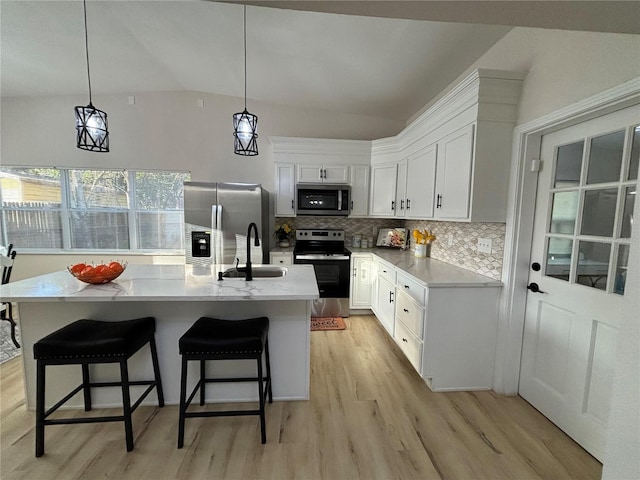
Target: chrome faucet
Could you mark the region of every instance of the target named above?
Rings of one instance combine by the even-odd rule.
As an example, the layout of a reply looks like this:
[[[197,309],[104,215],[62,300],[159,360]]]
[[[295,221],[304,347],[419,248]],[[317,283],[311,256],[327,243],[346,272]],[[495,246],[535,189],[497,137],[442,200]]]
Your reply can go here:
[[[245,268],[238,268],[237,263],[239,263],[239,259],[237,260],[236,266],[236,270],[240,272],[245,272],[245,277],[246,281],[251,281],[253,278],[252,274],[251,251],[251,230],[253,229],[255,236],[255,246],[260,246],[259,236],[257,227],[256,223],[253,222],[249,224],[247,232],[246,243],[247,248],[246,257],[247,259]]]

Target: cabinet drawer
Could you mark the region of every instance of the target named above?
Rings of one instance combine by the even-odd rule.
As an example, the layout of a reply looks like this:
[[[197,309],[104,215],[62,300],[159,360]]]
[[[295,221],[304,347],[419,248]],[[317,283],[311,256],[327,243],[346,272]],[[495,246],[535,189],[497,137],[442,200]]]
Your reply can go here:
[[[421,374],[421,367],[423,344],[409,332],[405,325],[401,321],[397,321],[395,327],[394,339],[416,370]]]
[[[409,330],[419,339],[423,339],[423,328],[424,308],[420,306],[410,297],[403,291],[398,288],[396,291],[396,317],[400,319]]]
[[[270,253],[270,264],[289,265],[293,265],[293,254],[285,252],[279,252],[277,253]]]
[[[385,278],[395,285],[396,282],[396,271],[395,267],[394,267],[389,264],[378,261],[377,264],[377,274]]]
[[[413,279],[411,277],[401,273],[397,273],[397,286],[399,291],[402,291],[407,294],[412,298],[420,305],[425,307],[425,287]]]

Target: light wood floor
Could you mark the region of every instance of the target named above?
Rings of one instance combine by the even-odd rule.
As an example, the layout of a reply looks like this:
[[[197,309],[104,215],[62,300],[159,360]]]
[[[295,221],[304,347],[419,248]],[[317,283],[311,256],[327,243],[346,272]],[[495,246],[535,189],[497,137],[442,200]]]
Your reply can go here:
[[[38,459],[34,457],[34,414],[24,407],[20,358],[1,365],[1,452],[0,477],[4,479],[252,479],[509,479],[562,478],[599,479],[602,465],[521,398],[502,396],[489,392],[432,393],[372,316],[351,316],[344,331],[311,332],[311,400],[307,402],[275,402],[267,407],[267,445],[260,445],[258,417],[197,418],[187,420],[184,449],[176,450],[178,407],[140,407],[134,414],[135,451],[126,453],[122,423],[51,426],[46,429],[46,455]]]

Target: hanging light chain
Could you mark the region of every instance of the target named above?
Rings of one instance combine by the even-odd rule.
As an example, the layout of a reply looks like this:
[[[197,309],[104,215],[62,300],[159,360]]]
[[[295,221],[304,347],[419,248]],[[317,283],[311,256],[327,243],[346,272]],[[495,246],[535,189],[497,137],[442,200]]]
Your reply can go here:
[[[244,106],[246,111],[247,97],[247,57],[246,34],[246,4],[244,4],[243,32],[244,36]]]
[[[92,92],[91,88],[90,69],[89,63],[88,40],[87,18],[86,1],[87,0],[83,0],[84,16],[85,41],[86,60],[87,66],[88,84],[89,90],[89,105],[92,105]]]

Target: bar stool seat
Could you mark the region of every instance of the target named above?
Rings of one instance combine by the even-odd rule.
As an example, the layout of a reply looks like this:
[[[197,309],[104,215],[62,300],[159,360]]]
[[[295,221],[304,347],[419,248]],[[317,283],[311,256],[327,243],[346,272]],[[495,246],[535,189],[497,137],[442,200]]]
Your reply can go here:
[[[186,418],[220,416],[260,415],[262,444],[266,443],[265,412],[265,399],[267,395],[270,404],[273,400],[268,339],[269,321],[267,317],[262,317],[243,320],[224,320],[206,317],[200,317],[179,340],[179,349],[182,359],[180,403],[178,440],[178,448],[182,448],[184,443],[184,427]],[[186,412],[198,390],[200,393],[200,406],[205,404],[205,387],[207,383],[243,382],[256,381],[258,385],[259,410],[237,410]],[[205,378],[205,362],[215,360],[238,360],[240,359],[254,359],[257,363],[257,377],[215,378]],[[200,361],[200,378],[187,400],[186,394],[188,361]],[[263,375],[263,351],[266,368],[266,376]]]
[[[35,343],[33,348],[34,358],[37,362],[36,425],[36,458],[44,455],[44,429],[46,425],[123,421],[125,425],[125,435],[127,451],[132,451],[134,446],[131,415],[149,393],[156,387],[159,408],[164,406],[164,400],[155,340],[155,319],[150,317],[114,322],[84,319],[76,321],[54,332]],[[91,387],[121,387],[123,398],[123,415],[114,416],[46,419],[82,389],[84,396],[84,409],[89,412],[92,408],[91,395]],[[50,365],[72,365],[82,365],[82,383],[46,412],[45,403],[46,367]],[[154,380],[129,381],[127,360],[149,342],[154,372]],[[121,378],[119,382],[91,382],[88,365],[101,363],[119,363]],[[129,386],[146,384],[147,388],[133,405],[131,404]]]

